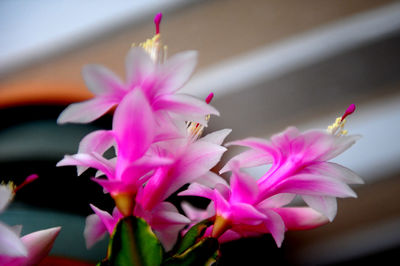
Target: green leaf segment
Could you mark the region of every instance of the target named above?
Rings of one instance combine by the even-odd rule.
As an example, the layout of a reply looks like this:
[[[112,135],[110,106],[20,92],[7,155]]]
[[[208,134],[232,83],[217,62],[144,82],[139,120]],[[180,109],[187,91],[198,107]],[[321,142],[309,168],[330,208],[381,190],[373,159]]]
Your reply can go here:
[[[219,245],[217,239],[209,237],[203,237],[204,232],[208,226],[212,225],[214,219],[208,219],[200,222],[191,228],[182,239],[172,252],[165,254],[159,241],[147,223],[141,218],[131,216],[120,220],[115,229],[109,243],[107,258],[96,265],[101,266],[109,266],[113,265],[124,266],[152,266],[161,265],[165,266],[204,265],[210,265],[215,262],[218,255]]]

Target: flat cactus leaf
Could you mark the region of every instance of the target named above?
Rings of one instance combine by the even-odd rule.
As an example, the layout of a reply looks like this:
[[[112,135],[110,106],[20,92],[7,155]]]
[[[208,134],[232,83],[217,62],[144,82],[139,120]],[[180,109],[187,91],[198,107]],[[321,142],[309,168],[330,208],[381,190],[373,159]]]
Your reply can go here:
[[[206,219],[198,223],[192,227],[190,229],[184,236],[178,246],[178,248],[176,252],[178,255],[182,253],[189,248],[192,247],[195,243],[199,241],[204,234],[207,227],[211,226],[213,224],[213,220],[212,218],[210,219]]]
[[[164,261],[163,266],[199,266],[210,265],[215,261],[219,247],[219,244],[217,239],[209,237],[206,237],[197,242],[195,245],[187,249],[182,253],[173,256]]]
[[[143,219],[135,217],[126,217],[118,223],[111,238],[108,253],[108,262],[103,262],[99,265],[139,266],[151,266],[160,265],[162,261],[163,251],[160,243],[148,224]]]

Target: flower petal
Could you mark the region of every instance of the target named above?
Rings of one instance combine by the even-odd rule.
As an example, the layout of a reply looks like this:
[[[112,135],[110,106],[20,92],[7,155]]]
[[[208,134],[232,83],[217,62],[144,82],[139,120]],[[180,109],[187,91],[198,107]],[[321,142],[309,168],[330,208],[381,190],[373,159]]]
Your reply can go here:
[[[322,175],[338,179],[339,180],[348,184],[363,184],[364,182],[358,175],[349,169],[341,165],[331,162],[323,162],[319,163],[312,164],[303,169],[307,172],[312,173],[318,173]]]
[[[208,205],[207,209],[203,209],[197,208],[193,206],[189,203],[184,201],[181,204],[182,209],[187,217],[192,221],[190,222],[196,223],[213,216],[214,214],[215,216],[215,211],[213,202],[212,202]]]
[[[162,88],[160,88],[160,92],[165,93],[172,93],[176,91],[182,87],[189,79],[194,70],[197,63],[197,51],[187,51],[176,54],[167,60],[161,67],[160,71],[158,73],[159,78],[162,80]]]
[[[279,162],[281,158],[281,154],[272,144],[272,143],[263,139],[257,138],[248,138],[244,139],[227,143],[225,146],[236,145],[248,147],[268,154],[272,158],[275,163]]]
[[[177,194],[180,196],[195,196],[207,198],[211,200],[215,199],[214,198],[214,193],[212,189],[206,186],[196,183],[191,183],[187,189]]]
[[[236,224],[242,225],[240,224],[249,225],[255,225],[259,224],[264,220],[266,219],[266,215],[261,212],[252,206],[252,205],[244,203],[236,203],[230,206],[230,217],[229,219],[233,222],[231,223]],[[221,206],[217,206],[217,202],[216,204],[217,214]]]
[[[220,183],[226,185],[228,185],[224,178],[223,178],[216,174],[210,171],[208,171],[208,172],[195,180],[194,182],[197,183],[213,188],[218,184]]]
[[[335,137],[332,146],[334,147],[327,152],[318,159],[321,161],[326,161],[331,159],[337,156],[342,153],[353,145],[356,141],[360,139],[362,137],[359,135],[350,135],[348,136],[343,136]]]
[[[83,77],[87,87],[91,91],[96,95],[113,94],[125,94],[125,89],[123,83],[113,72],[101,65],[85,65],[82,71]]]
[[[219,115],[219,112],[215,108],[208,104],[203,100],[198,99],[188,95],[182,94],[167,94],[157,98],[152,104],[153,110],[165,110],[185,116],[187,121],[194,121],[206,125],[205,115],[206,116],[210,114]],[[195,114],[194,118],[198,116],[203,116],[202,121],[197,121],[192,119]]]
[[[65,154],[64,159],[63,159],[57,163],[56,167],[63,166],[70,166],[74,165],[79,166],[91,167],[99,170],[107,176],[108,178],[113,179],[115,178],[113,164],[109,161],[104,158],[93,153],[94,154],[77,154],[70,156]]]
[[[120,102],[120,98],[117,98],[105,96],[99,96],[92,99],[82,102],[69,105],[60,115],[57,120],[57,124],[74,123],[88,123],[93,121],[101,116],[107,112],[112,107]]]
[[[323,196],[313,196],[303,195],[302,197],[305,202],[312,208],[317,211],[323,214],[331,221],[335,218],[337,211],[337,201],[335,197]]]
[[[118,159],[117,166],[121,160],[125,161],[132,162],[141,157],[148,149],[154,138],[154,132],[155,122],[151,107],[150,106],[146,97],[140,89],[135,89],[127,95],[122,101],[115,112],[113,122],[113,130],[117,142],[118,150]]]
[[[55,240],[59,233],[62,227],[55,227],[51,228],[45,230],[37,231],[27,235],[23,236],[21,239],[28,251],[28,256],[26,262],[30,265],[36,265],[47,256],[51,249],[53,245]]]
[[[82,139],[79,145],[78,154],[81,153],[89,153],[94,152],[100,155],[103,155],[115,142],[114,136],[112,132],[113,131],[103,130],[98,130],[89,134]],[[78,176],[80,175],[90,167],[84,166],[77,166],[78,172]]]
[[[28,254],[27,248],[26,248],[16,232],[15,232],[8,226],[0,222],[0,255],[4,255],[13,257],[22,256],[27,256]]]
[[[143,198],[143,207],[148,210],[154,207],[158,203],[164,200],[184,185],[192,182],[201,176],[207,173],[211,168],[217,164],[226,148],[211,143],[198,140],[188,146],[184,153],[177,156],[176,163],[170,166],[159,168],[146,185],[143,192],[147,196]]]
[[[342,182],[331,178],[319,175],[303,174],[299,174],[286,179],[281,182],[275,189],[275,193],[293,193],[303,195],[327,196],[342,197],[356,197],[355,193],[349,186]]]
[[[235,202],[247,203],[252,204],[258,196],[258,187],[256,181],[250,176],[246,174],[241,172],[237,169],[235,169],[232,174],[230,182],[231,188],[232,193],[230,198],[230,202],[234,203]]]
[[[270,209],[267,209],[262,212],[267,216],[267,218],[264,222],[269,231],[273,237],[278,247],[281,247],[282,242],[283,242],[285,230],[285,226],[284,221],[279,214],[274,211]]]
[[[90,214],[86,219],[84,232],[84,236],[87,249],[90,249],[94,244],[103,239],[107,232],[108,232],[107,229],[102,221],[97,214]]]
[[[200,139],[202,141],[208,142],[219,145],[223,145],[222,144],[224,140],[232,131],[232,129],[223,129],[221,130],[215,131],[211,133],[208,134]]]
[[[296,195],[294,194],[284,193],[280,193],[266,199],[257,205],[264,209],[272,208],[276,208],[281,207],[290,203],[294,199]]]
[[[13,196],[13,192],[10,186],[6,185],[0,185],[0,213],[7,207],[11,200]]]
[[[90,206],[95,213],[99,218],[106,229],[109,232],[110,236],[113,232],[114,228],[118,221],[112,215],[107,212],[102,210],[91,204],[90,205]],[[97,228],[96,231],[99,231]],[[97,225],[98,227],[98,224]]]
[[[126,64],[126,77],[127,83],[130,87],[132,89],[137,86],[141,84],[154,70],[154,64],[151,59],[149,55],[143,49],[139,47],[132,47],[129,51],[126,57],[125,66]]]
[[[280,208],[274,209],[282,218],[284,220],[286,228],[289,230],[306,230],[321,226],[329,222],[328,218],[316,211],[311,208],[307,207],[292,207],[288,208]]]
[[[262,165],[267,165],[272,163],[273,159],[269,153],[266,153],[262,151],[256,150],[248,150],[237,155],[230,159],[226,164],[220,171],[220,173],[226,173],[224,172],[232,171],[233,167],[233,164],[237,164],[239,168],[245,168],[254,167]]]

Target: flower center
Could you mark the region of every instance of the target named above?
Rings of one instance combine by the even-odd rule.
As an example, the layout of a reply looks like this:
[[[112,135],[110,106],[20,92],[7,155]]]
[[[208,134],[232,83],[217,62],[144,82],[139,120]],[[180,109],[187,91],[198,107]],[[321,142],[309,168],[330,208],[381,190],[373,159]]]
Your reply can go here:
[[[204,130],[204,126],[198,123],[190,121],[189,120],[186,124],[187,128],[187,132],[188,132],[190,137],[194,140],[199,139],[202,134]],[[214,95],[212,92],[206,97],[205,101],[208,105],[210,103],[214,96]],[[210,115],[207,115],[206,117],[206,121],[208,121],[210,119]]]
[[[162,44],[161,40],[160,29],[160,25],[162,18],[162,13],[159,13],[155,16],[154,21],[156,29],[155,34],[152,39],[147,39],[146,41],[139,44],[139,47],[143,48],[149,55],[153,61],[154,62],[160,64],[164,63],[166,59],[167,55],[167,46]],[[132,47],[136,46],[135,42],[134,44],[133,42]]]
[[[349,132],[348,131],[344,129],[344,127],[346,123],[346,117],[354,112],[356,108],[354,104],[351,104],[346,110],[344,114],[341,117],[337,117],[334,123],[327,128],[327,132],[333,135],[340,136],[345,135]]]

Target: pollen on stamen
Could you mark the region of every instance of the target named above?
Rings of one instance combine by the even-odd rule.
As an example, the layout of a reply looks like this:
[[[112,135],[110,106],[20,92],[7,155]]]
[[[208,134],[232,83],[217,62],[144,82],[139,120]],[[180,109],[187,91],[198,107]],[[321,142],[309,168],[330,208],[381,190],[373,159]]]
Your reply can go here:
[[[351,104],[346,110],[345,112],[341,118],[342,122],[348,115],[350,115],[354,112],[356,108],[355,104]]]
[[[162,18],[162,13],[157,13],[159,14],[156,14],[154,18],[154,22],[156,27],[156,34],[159,34],[160,32],[160,25]]]

